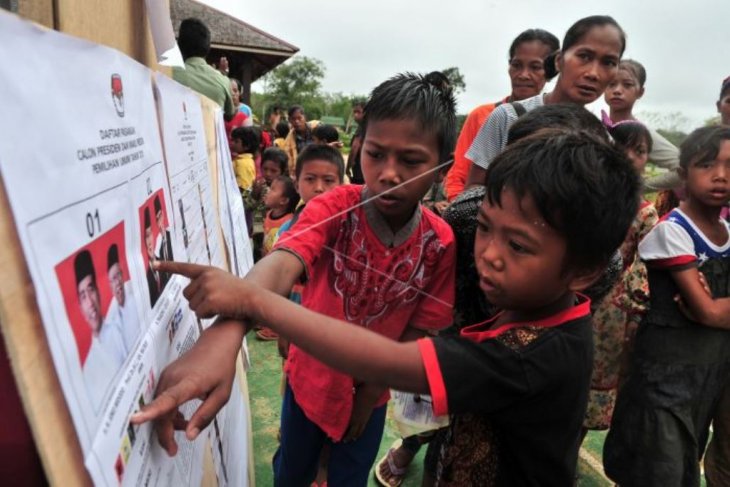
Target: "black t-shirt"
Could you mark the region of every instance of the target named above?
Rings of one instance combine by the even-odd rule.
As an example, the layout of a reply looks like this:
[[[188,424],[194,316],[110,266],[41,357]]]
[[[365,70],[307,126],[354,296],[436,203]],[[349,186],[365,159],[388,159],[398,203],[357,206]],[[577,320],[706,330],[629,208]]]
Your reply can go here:
[[[537,322],[505,324],[490,330],[492,321],[464,328],[459,336],[420,340],[419,344],[433,399],[435,415],[469,413],[480,415],[493,427],[497,462],[496,484],[508,486],[569,486],[573,484],[578,455],[581,428],[586,408],[592,368],[593,348],[589,300],[582,298],[578,304],[551,317]]]

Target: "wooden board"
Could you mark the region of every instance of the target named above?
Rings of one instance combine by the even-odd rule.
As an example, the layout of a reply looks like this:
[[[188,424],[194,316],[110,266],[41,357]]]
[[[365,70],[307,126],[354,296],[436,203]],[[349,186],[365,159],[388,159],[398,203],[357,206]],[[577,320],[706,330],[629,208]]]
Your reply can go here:
[[[53,365],[32,282],[27,268],[3,182],[0,186],[0,266],[3,270],[3,277],[0,281],[0,324],[16,382],[47,478],[52,485],[91,486],[91,481],[84,467],[83,454]]]

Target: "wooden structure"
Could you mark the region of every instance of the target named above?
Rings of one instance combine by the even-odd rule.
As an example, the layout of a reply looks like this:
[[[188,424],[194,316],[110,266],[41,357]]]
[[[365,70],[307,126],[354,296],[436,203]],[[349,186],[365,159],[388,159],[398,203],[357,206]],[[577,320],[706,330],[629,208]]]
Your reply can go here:
[[[170,10],[174,31],[178,34],[180,22],[186,18],[193,17],[198,18],[208,26],[211,32],[211,50],[208,58],[209,62],[216,63],[223,56],[227,57],[229,62],[229,75],[242,81],[243,89],[240,100],[250,105],[251,84],[258,79],[288,59],[299,51],[297,47],[258,29],[243,21],[193,0],[171,0]]]

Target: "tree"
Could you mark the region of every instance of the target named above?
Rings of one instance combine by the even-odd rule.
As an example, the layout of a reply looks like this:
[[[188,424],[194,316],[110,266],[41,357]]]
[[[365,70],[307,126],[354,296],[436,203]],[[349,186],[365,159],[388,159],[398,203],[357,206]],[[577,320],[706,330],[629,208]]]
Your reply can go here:
[[[681,143],[688,135],[687,131],[691,126],[691,120],[680,112],[663,113],[644,111],[637,114],[637,118],[656,130],[661,135],[673,144],[678,147]]]
[[[320,91],[326,69],[321,60],[302,56],[294,59],[274,69],[268,76],[266,83],[266,95],[286,105],[302,104],[309,99],[321,97]]]
[[[466,87],[465,82],[464,76],[460,72],[459,67],[450,67],[441,71],[449,80],[451,86],[453,90],[454,94],[458,95],[460,93],[464,92]]]

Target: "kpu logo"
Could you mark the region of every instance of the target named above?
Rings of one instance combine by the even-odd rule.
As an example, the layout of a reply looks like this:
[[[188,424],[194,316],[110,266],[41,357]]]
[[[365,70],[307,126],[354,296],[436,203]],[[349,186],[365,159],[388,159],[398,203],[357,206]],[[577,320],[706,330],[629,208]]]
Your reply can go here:
[[[124,117],[125,113],[124,106],[124,98],[122,80],[120,74],[112,74],[111,79],[111,92],[114,105],[116,112],[120,117]]]

